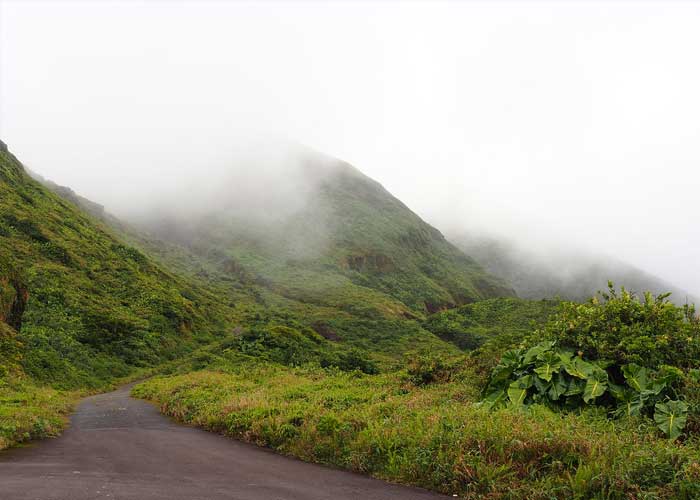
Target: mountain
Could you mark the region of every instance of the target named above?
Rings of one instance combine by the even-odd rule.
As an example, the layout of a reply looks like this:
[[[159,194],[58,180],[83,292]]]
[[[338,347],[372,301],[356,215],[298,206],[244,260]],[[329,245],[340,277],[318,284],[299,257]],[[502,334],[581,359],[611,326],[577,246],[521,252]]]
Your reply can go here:
[[[371,369],[371,362],[351,351],[358,347],[381,359],[393,359],[410,350],[452,351],[451,347],[420,326],[419,312],[377,289],[356,285],[340,273],[346,267],[329,268],[326,262],[315,262],[312,233],[283,232],[278,221],[244,211],[250,223],[236,226],[248,239],[233,238],[229,256],[219,248],[216,231],[242,220],[240,213],[216,218],[194,219],[188,223],[195,226],[206,220],[212,241],[182,239],[190,230],[184,222],[171,235],[159,224],[156,233],[171,236],[167,241],[113,217],[99,205],[24,168],[16,158],[5,150],[0,151],[0,292],[2,319],[0,349],[5,360],[18,353],[24,371],[35,381],[65,388],[99,386],[138,367],[152,366],[179,357],[205,344],[217,349],[233,349],[294,364],[311,361],[347,368]],[[441,239],[444,252],[451,252],[455,267],[469,260]],[[260,268],[242,266],[237,259],[238,254],[262,261]],[[273,272],[265,275],[256,271],[269,264]],[[12,362],[0,371],[14,370],[20,363]],[[279,244],[286,239],[296,242],[293,248]],[[424,222],[411,220],[414,226],[424,230]],[[310,299],[310,290],[322,300]],[[274,226],[276,233],[264,231]],[[296,212],[296,221],[304,219]]]
[[[445,239],[439,231],[425,222],[379,184],[345,162],[306,150],[296,150],[283,159],[284,169],[267,169],[268,177],[256,178],[251,172],[264,169],[255,164],[233,164],[217,178],[212,177],[201,190],[191,189],[160,207],[157,216],[147,214],[131,220],[144,230],[162,240],[180,245],[197,256],[218,272],[243,282],[254,283],[289,299],[318,306],[336,308],[356,314],[395,317],[421,317],[425,314],[488,298],[515,295],[506,282],[495,277]]]
[[[0,347],[3,357],[21,353],[23,370],[34,379],[63,387],[97,386],[116,376],[128,374],[134,367],[151,365],[180,355],[221,335],[229,321],[230,307],[211,291],[172,273],[140,251],[117,238],[112,231],[73,204],[53,193],[31,178],[17,159],[3,145],[0,149],[0,324]]]
[[[460,248],[471,256],[489,272],[511,283],[519,297],[527,299],[540,299],[557,297],[577,301],[585,301],[601,290],[606,290],[608,281],[612,281],[618,287],[623,286],[629,290],[639,293],[650,291],[655,294],[671,292],[671,299],[678,304],[693,303],[700,303],[697,297],[661,279],[631,265],[612,258],[580,251],[561,248],[539,253],[502,238],[461,234],[452,238]]]

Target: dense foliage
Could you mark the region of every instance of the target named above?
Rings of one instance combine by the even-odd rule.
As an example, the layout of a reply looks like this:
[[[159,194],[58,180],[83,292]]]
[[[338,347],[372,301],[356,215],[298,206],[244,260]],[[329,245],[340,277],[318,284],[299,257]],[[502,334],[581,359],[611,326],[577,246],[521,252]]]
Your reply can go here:
[[[243,354],[265,360],[292,366],[299,366],[310,363],[315,363],[323,367],[334,367],[346,371],[358,370],[370,374],[378,372],[377,363],[366,351],[330,343],[311,329],[294,322],[288,325],[271,324],[254,326],[231,339],[220,343],[224,353],[231,348]]]
[[[575,409],[596,404],[608,407],[613,415],[630,417],[644,415],[653,416],[663,431],[670,437],[676,439],[684,428],[688,408],[685,402],[670,399],[675,397],[673,383],[681,379],[682,373],[676,369],[666,368],[654,371],[633,363],[621,365],[588,361],[570,351],[555,347],[555,343],[550,341],[538,344],[528,349],[511,350],[505,353],[492,375],[486,390],[485,405],[490,408],[508,405],[517,406],[539,403],[563,409]],[[615,377],[619,369],[624,379],[623,384],[615,383]]]
[[[493,371],[485,391],[484,404],[489,407],[516,406],[538,403],[562,409],[576,409],[588,405],[604,406],[611,415],[631,417],[642,416],[653,417],[662,431],[671,438],[677,438],[685,428],[689,405],[680,399],[686,378],[683,369],[690,370],[699,366],[700,324],[691,306],[678,307],[669,302],[666,295],[654,296],[646,294],[643,301],[623,288],[619,294],[610,283],[608,293],[601,294],[602,300],[593,299],[587,304],[563,303],[559,312],[544,327],[533,334],[533,338],[550,338],[531,347],[507,351]],[[695,376],[696,371],[689,371],[688,375]]]
[[[28,176],[19,162],[7,151],[0,151],[0,320],[15,330],[14,339],[21,343],[22,366],[25,372],[36,380],[64,388],[97,387],[117,376],[126,375],[133,367],[152,365],[179,355],[215,338],[216,334],[223,331],[229,309],[225,302],[203,288],[171,274],[138,250],[122,243],[100,224],[81,212],[77,207],[53,194]],[[6,351],[17,348],[7,327],[3,327],[1,344]]]
[[[227,275],[231,281],[258,285],[290,299],[367,318],[417,316],[487,298],[515,295],[507,284],[485,272],[481,267],[446,240],[440,232],[426,223],[377,183],[346,164],[310,153],[303,159],[305,166],[302,177],[294,183],[305,196],[293,206],[276,212],[274,207],[265,207],[270,213],[262,221],[227,208],[225,203],[215,204],[210,208],[215,215],[205,217],[177,209],[168,224],[159,213],[146,227],[163,240],[183,244],[208,267]],[[195,200],[204,205],[212,200]]]
[[[618,293],[611,283],[608,291],[584,304],[563,303],[559,314],[535,336],[556,340],[562,347],[581,350],[586,358],[606,360],[616,363],[636,363],[651,369],[664,364],[685,368],[697,367],[700,360],[700,322],[692,306],[678,307],[668,300],[668,294],[654,296],[647,292],[642,299],[623,288]]]
[[[399,372],[370,376],[304,367],[292,369],[239,359],[227,367],[150,380],[136,387],[133,393],[158,403],[162,411],[185,423],[192,424],[307,460],[342,467],[393,481],[420,486],[468,499],[620,499],[695,499],[700,495],[700,454],[697,441],[671,442],[661,437],[653,422],[628,420],[616,421],[589,410],[582,414],[555,412],[542,405],[534,405],[526,412],[509,408],[493,411],[474,405],[479,396],[470,365],[462,363],[461,371],[452,372],[451,381],[418,385],[406,382],[406,373]]]
[[[452,343],[464,350],[476,349],[488,343],[490,348],[499,348],[506,349],[518,344],[530,335],[532,331],[544,325],[552,313],[558,310],[559,301],[550,300],[532,301],[515,298],[497,298],[477,302],[432,315],[423,323],[424,327],[442,339]]]
[[[21,353],[22,347],[16,338],[16,332],[8,325],[0,321],[0,379],[10,375],[18,370],[21,359]]]

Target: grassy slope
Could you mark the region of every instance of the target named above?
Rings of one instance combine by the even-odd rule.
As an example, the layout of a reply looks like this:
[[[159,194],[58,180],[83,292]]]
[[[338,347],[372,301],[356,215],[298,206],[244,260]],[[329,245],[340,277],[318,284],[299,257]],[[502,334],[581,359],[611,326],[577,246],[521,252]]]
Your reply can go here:
[[[262,221],[251,222],[251,217],[242,217],[221,207],[213,207],[209,215],[177,215],[167,222],[156,220],[145,225],[160,238],[183,244],[208,267],[235,279],[259,285],[277,294],[299,302],[341,310],[357,316],[409,317],[490,297],[514,295],[512,290],[500,280],[493,277],[452,245],[434,228],[428,225],[380,185],[345,163],[310,155],[306,160],[305,176],[312,180],[302,206]]]
[[[455,350],[422,327],[413,311],[393,297],[376,289],[363,276],[364,286],[355,285],[344,273],[348,270],[333,263],[342,262],[347,250],[341,250],[338,258],[311,252],[305,259],[291,258],[299,246],[308,246],[318,225],[304,226],[308,221],[318,219],[318,211],[327,212],[329,207],[309,209],[313,214],[298,214],[283,232],[279,228],[250,223],[231,213],[197,225],[199,233],[187,230],[184,222],[175,233],[161,230],[150,234],[107,214],[101,206],[76,194],[71,190],[35,175],[47,187],[104,223],[124,241],[137,248],[167,269],[224,299],[233,308],[234,326],[243,328],[267,322],[272,328],[294,322],[299,331],[309,327],[330,338],[334,346],[326,346],[326,350],[335,351],[342,346],[351,346],[369,351],[383,361],[399,358],[408,351],[417,351],[454,354]],[[374,182],[378,197],[388,202],[398,214],[393,224],[397,235],[406,230],[403,218],[408,217],[417,228],[427,226]],[[467,263],[461,270],[452,269],[445,274],[473,273],[474,278],[490,284],[488,277],[443,240],[442,251],[456,255],[455,267]],[[369,235],[380,240],[371,244],[378,246],[385,245],[380,226],[370,231],[359,230],[363,225],[356,221],[354,241],[361,246],[371,245],[365,240]],[[371,214],[376,207],[366,200],[359,204],[366,214]],[[346,248],[350,243],[342,241],[333,248]],[[328,203],[339,194],[326,193]],[[352,221],[344,220],[341,226],[347,229]],[[325,243],[328,237],[327,228],[323,229]],[[382,217],[366,215],[371,221]],[[351,272],[359,280],[361,272]],[[382,279],[394,279],[376,273]],[[507,289],[498,289],[506,294],[511,292]],[[437,258],[428,254],[425,259]],[[343,196],[354,196],[351,191]]]
[[[16,159],[5,150],[0,150],[0,435],[3,447],[34,437],[55,434],[64,422],[63,416],[83,390],[102,387],[141,368],[161,364],[206,345],[205,358],[220,356],[222,351],[247,351],[263,358],[294,364],[312,362],[350,368],[372,366],[371,358],[348,348],[353,345],[372,349],[374,360],[391,361],[411,349],[453,354],[451,347],[420,327],[416,321],[391,314],[386,317],[364,303],[368,293],[395,309],[396,302],[377,292],[358,287],[359,295],[343,297],[343,303],[323,306],[287,298],[270,287],[222,270],[178,246],[147,238],[102,211],[100,207],[55,184],[41,185],[30,178]],[[340,343],[322,338],[310,325],[337,339],[348,340]]]
[[[34,439],[57,436],[65,425],[67,416],[78,399],[80,393],[76,391],[60,391],[49,387],[37,385],[25,377],[19,378],[12,377],[0,379],[0,451],[23,442]]]
[[[472,404],[478,400],[479,376],[465,360],[462,371],[449,383],[418,387],[408,384],[401,372],[372,376],[336,373],[312,369],[287,369],[269,364],[238,360],[235,364],[177,376],[153,379],[135,388],[135,395],[157,402],[163,412],[183,421],[307,460],[342,467],[386,479],[424,487],[470,499],[562,499],[697,498],[700,493],[700,453],[697,442],[673,443],[663,439],[651,423],[639,421],[611,421],[599,414],[556,414],[538,405],[527,411],[507,409],[493,413]]]
[[[26,309],[22,315],[18,338],[24,345],[24,370],[36,380],[55,383],[67,387],[94,386],[128,373],[131,367],[151,365],[178,355],[214,338],[223,328],[228,310],[221,300],[205,289],[175,276],[137,250],[122,243],[98,223],[27,176],[19,162],[9,153],[0,150],[0,285],[7,294],[16,294],[19,286],[27,295]]]
[[[137,250],[122,243],[96,221],[29,178],[20,163],[0,144],[0,450],[28,439],[56,435],[66,423],[66,416],[79,396],[87,390],[105,386],[118,377],[124,376],[143,366],[153,365],[185,353],[219,336],[230,313],[230,307],[204,288],[175,276]]]
[[[559,302],[554,300],[545,300],[533,301],[514,298],[501,298],[482,301],[432,315],[424,324],[424,327],[444,340],[452,343],[463,349],[474,349],[485,344],[493,348],[501,347],[511,348],[521,342],[525,336],[538,326],[543,326],[550,314],[557,310]]]

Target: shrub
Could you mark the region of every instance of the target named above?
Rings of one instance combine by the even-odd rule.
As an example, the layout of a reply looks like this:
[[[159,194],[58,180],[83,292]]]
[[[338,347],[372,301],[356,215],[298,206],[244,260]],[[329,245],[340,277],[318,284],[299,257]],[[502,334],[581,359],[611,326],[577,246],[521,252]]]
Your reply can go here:
[[[695,367],[700,359],[700,323],[692,306],[677,307],[668,300],[669,294],[655,296],[646,292],[643,302],[634,294],[622,288],[618,293],[610,282],[609,290],[585,304],[563,303],[558,313],[541,329],[535,332],[533,338],[554,340],[562,347],[582,351],[586,358],[595,360],[602,359],[621,364],[634,363],[650,368],[655,368],[663,364],[686,368]]]
[[[443,382],[447,382],[451,380],[455,372],[456,367],[452,364],[436,356],[418,356],[408,361],[407,368],[408,380],[415,385],[421,386],[433,383]]]
[[[563,409],[572,409],[590,405],[600,405],[608,407],[611,413],[617,416],[653,416],[659,427],[665,434],[674,439],[679,436],[685,425],[688,408],[685,402],[669,400],[674,394],[672,383],[681,377],[676,370],[664,368],[654,371],[635,364],[617,365],[588,361],[570,351],[556,347],[554,342],[547,340],[530,348],[508,351],[494,370],[486,390],[484,405],[492,408],[509,405],[518,406],[534,403],[542,403],[548,406]],[[623,374],[623,380],[616,384],[617,369]]]
[[[17,341],[15,332],[10,326],[0,321],[0,379],[10,374],[18,369],[21,356],[21,344]]]
[[[31,239],[40,243],[47,243],[49,240],[44,234],[36,223],[26,218],[22,219],[17,218],[14,214],[5,214],[3,217],[4,223],[9,226],[14,228],[21,233],[22,233]]]
[[[341,370],[348,371],[358,370],[367,374],[376,374],[380,372],[376,362],[368,356],[365,352],[355,348],[351,348],[344,352],[338,353],[336,360],[329,365],[331,366],[335,366]]]
[[[593,405],[605,407],[612,416],[652,416],[659,429],[674,440],[682,433],[691,410],[690,422],[695,425],[696,404],[678,400],[688,382],[681,369],[697,365],[700,342],[700,325],[692,307],[677,307],[667,300],[668,294],[653,297],[650,293],[645,294],[643,302],[623,288],[618,295],[611,282],[608,293],[601,294],[603,301],[593,299],[587,304],[564,303],[558,315],[551,319],[542,330],[536,331],[533,337],[550,339],[530,347],[506,352],[492,372],[484,392],[483,405],[490,407],[517,406],[539,403],[558,409],[572,409]]]
[[[55,243],[51,242],[46,242],[41,245],[41,251],[42,255],[49,259],[61,264],[68,266],[72,264],[72,259],[69,253],[66,249],[59,245]]]

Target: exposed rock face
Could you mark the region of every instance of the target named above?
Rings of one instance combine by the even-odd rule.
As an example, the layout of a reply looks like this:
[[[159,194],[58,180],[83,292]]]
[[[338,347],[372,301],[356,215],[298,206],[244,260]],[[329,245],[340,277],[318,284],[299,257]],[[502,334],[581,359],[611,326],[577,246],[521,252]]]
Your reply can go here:
[[[340,337],[327,325],[321,322],[317,322],[311,325],[314,331],[323,337],[328,340],[335,341],[339,341]]]
[[[456,304],[450,303],[441,303],[439,304],[426,301],[425,306],[427,312],[431,314],[443,311],[456,307]]]
[[[28,298],[28,291],[25,285],[16,277],[0,278],[0,320],[5,322],[17,331],[20,331],[22,324],[22,319],[26,306]]]
[[[354,271],[363,272],[363,271],[378,272],[382,273],[387,272],[391,272],[394,268],[394,263],[388,256],[381,254],[367,254],[363,255],[359,255],[347,256],[345,262],[346,267]]]

